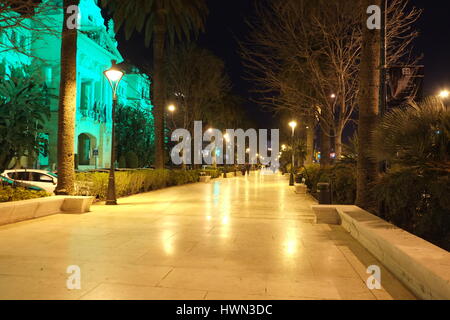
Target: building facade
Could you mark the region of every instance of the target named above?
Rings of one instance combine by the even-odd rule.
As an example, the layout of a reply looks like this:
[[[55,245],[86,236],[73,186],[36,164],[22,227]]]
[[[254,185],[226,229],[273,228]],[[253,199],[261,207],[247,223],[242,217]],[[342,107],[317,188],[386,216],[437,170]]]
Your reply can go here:
[[[77,51],[77,94],[75,143],[76,165],[79,170],[84,170],[98,168],[106,168],[110,166],[112,115],[112,90],[103,72],[110,68],[112,59],[120,63],[124,60],[118,49],[112,20],[106,24],[96,0],[80,0],[79,11],[79,20]],[[39,14],[30,21],[31,28],[6,28],[2,35],[1,43],[10,47],[5,50],[0,50],[0,63],[4,65],[6,71],[12,66],[37,62],[50,92],[55,98],[50,99],[51,118],[46,124],[42,134],[48,141],[48,154],[41,154],[37,162],[33,164],[27,164],[28,167],[35,166],[52,170],[56,169],[57,157],[58,99],[60,79],[60,72],[61,32],[63,20],[62,1],[48,0],[43,2],[42,6],[56,6],[50,10],[40,10]],[[128,71],[121,82],[118,92],[119,104],[131,108],[142,108],[150,111],[152,107],[150,100],[150,79],[134,67],[128,66]],[[13,50],[17,46],[22,50]],[[35,26],[38,20],[39,25]]]

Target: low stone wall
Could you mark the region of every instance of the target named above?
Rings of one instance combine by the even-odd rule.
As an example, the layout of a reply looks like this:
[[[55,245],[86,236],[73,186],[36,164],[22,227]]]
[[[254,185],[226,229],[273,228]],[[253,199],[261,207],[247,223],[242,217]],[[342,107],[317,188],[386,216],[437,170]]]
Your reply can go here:
[[[57,196],[43,198],[19,201],[0,203],[0,225],[3,225],[28,220],[55,214],[63,213],[80,214],[88,212],[94,200],[94,197],[79,197]]]
[[[346,230],[369,251],[405,285],[419,298],[427,300],[450,300],[450,253],[379,218],[355,206],[312,206],[316,214],[318,223],[340,224]]]

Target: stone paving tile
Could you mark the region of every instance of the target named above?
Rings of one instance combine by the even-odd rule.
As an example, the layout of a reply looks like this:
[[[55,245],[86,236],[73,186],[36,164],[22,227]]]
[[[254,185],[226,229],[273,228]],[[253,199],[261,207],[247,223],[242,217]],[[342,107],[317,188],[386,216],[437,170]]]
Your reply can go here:
[[[314,215],[310,208],[315,202],[309,195],[296,195],[289,186],[286,177],[253,174],[251,177],[220,179],[207,184],[197,184],[171,188],[120,199],[117,207],[94,205],[90,213],[83,215],[57,215],[0,227],[0,299],[230,299],[256,300],[275,299],[414,299],[413,295],[406,289],[383,267],[382,290],[370,291],[365,284],[367,267],[379,262],[339,226],[313,225]],[[71,265],[80,266],[82,290],[69,291],[66,287],[67,269]]]

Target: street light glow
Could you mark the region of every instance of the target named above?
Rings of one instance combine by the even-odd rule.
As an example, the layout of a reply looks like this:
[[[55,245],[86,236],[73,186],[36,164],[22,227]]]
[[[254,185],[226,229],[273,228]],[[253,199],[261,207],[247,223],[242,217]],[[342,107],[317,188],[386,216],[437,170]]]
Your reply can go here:
[[[291,121],[289,124],[289,126],[293,129],[295,129],[297,126],[297,122],[295,121]]]
[[[450,91],[446,90],[442,90],[439,95],[440,98],[445,99],[449,98],[450,96]]]
[[[176,107],[174,105],[170,105],[168,108],[169,111],[173,113],[174,112],[176,111]]]
[[[111,68],[103,72],[104,75],[107,79],[110,84],[111,87],[113,92],[113,100],[116,100],[117,96],[116,96],[119,85],[125,73],[118,67],[115,60],[112,60],[112,64]]]
[[[106,71],[105,70],[105,75],[110,81],[115,82],[121,80],[122,76],[123,78],[124,73],[119,70],[117,70],[112,68]]]
[[[333,95],[332,93],[330,97],[333,99],[337,98],[336,97],[336,94],[333,93]]]

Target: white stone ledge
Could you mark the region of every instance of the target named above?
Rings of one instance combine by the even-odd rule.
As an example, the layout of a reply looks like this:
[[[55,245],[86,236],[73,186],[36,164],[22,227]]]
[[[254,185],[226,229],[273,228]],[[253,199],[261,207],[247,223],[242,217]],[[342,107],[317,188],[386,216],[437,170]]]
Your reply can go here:
[[[94,199],[93,197],[80,197],[58,196],[54,196],[52,197],[41,198],[28,200],[0,203],[0,225],[8,224],[61,213],[66,213],[79,214],[89,212],[89,211]]]
[[[199,182],[204,183],[209,183],[211,180],[211,176],[200,176],[200,178]]]
[[[419,298],[427,300],[450,300],[450,253],[379,218],[355,206],[312,206],[313,210],[320,216],[322,211],[332,216],[327,219],[337,219],[342,226],[347,231],[369,251]],[[330,212],[334,209],[334,213]]]

